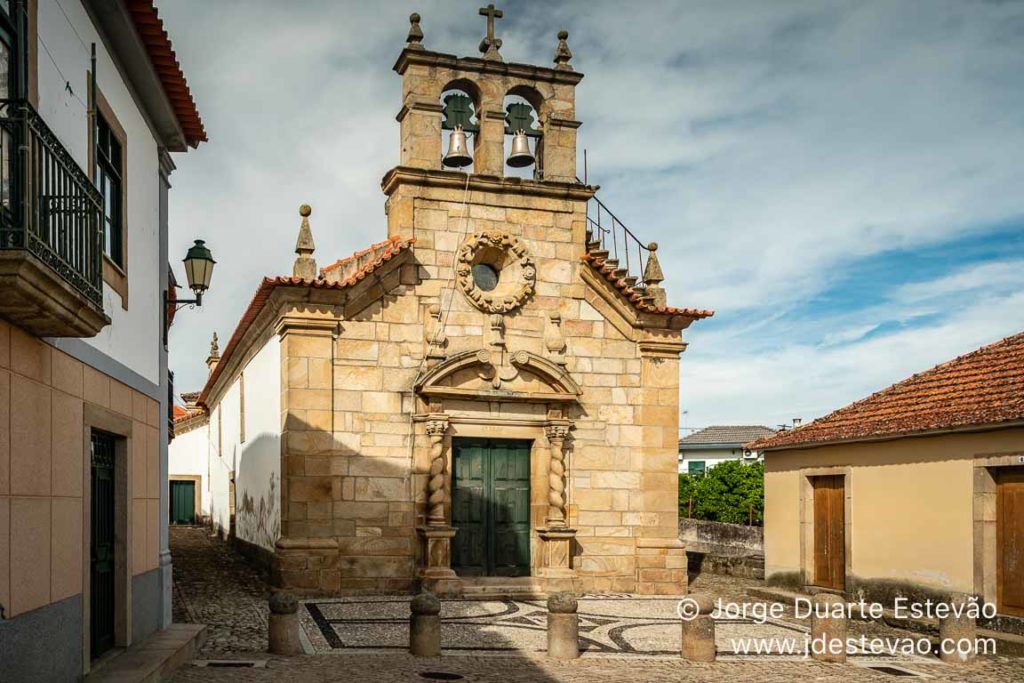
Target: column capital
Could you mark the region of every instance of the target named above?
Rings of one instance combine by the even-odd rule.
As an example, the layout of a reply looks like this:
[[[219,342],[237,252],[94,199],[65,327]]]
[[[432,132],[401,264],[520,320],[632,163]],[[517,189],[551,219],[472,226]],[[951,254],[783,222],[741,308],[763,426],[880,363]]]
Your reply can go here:
[[[558,440],[563,440],[567,438],[572,424],[568,421],[563,422],[551,423],[545,426],[545,434],[549,441]]]
[[[449,417],[445,414],[431,414],[427,416],[426,425],[426,431],[429,436],[442,436],[447,432],[449,425]]]

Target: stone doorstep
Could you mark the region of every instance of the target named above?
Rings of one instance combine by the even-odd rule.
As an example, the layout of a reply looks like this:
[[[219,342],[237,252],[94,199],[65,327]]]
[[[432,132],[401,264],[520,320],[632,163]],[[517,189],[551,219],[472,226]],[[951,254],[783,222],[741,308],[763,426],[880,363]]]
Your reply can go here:
[[[1016,634],[982,628],[977,628],[977,638],[990,638],[996,641],[996,652],[1001,655],[1024,657],[1024,636]],[[937,637],[939,633],[939,621],[935,619],[897,619],[891,610],[884,610],[880,622],[890,627],[907,630],[927,636]],[[752,597],[793,606],[797,598],[812,598],[809,594],[799,593],[779,588],[762,587],[747,588],[747,594]],[[855,613],[853,618],[866,621],[872,620]]]
[[[469,600],[508,599],[544,599],[548,596],[543,587],[542,581],[534,577],[463,577],[462,592],[461,598]]]
[[[168,628],[153,634],[142,642],[133,645],[123,652],[102,662],[99,667],[85,677],[87,682],[122,683],[156,682],[170,679],[175,670],[192,659],[206,639],[206,626],[199,624],[185,624],[175,623]]]

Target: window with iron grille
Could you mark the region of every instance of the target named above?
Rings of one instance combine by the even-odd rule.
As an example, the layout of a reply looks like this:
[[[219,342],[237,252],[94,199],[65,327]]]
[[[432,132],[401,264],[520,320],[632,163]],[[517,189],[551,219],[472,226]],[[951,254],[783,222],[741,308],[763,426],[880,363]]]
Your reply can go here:
[[[122,207],[122,149],[121,144],[102,115],[96,114],[96,154],[95,183],[103,198],[104,222],[104,252],[113,263],[123,268],[124,264],[123,214]]]

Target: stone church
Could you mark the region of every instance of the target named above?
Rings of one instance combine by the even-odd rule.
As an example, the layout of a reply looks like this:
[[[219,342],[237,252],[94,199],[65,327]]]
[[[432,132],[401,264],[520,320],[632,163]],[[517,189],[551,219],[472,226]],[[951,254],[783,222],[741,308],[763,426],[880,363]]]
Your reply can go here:
[[[412,15],[408,41],[393,67],[404,83],[398,109],[400,160],[382,179],[388,238],[343,260],[317,268],[310,207],[303,205],[292,274],[264,279],[222,353],[210,356],[211,373],[197,403],[208,415],[208,491],[213,523],[269,570],[278,586],[318,593],[405,591],[421,586],[450,596],[497,585],[537,592],[556,590],[677,594],[686,592],[686,556],[677,534],[678,383],[684,329],[712,312],[667,306],[655,245],[641,243],[595,199],[596,188],[577,179],[575,88],[584,77],[572,67],[566,32],[558,33],[553,68],[504,62],[493,22],[502,15],[491,7],[480,57],[465,58],[426,49],[418,15]]]

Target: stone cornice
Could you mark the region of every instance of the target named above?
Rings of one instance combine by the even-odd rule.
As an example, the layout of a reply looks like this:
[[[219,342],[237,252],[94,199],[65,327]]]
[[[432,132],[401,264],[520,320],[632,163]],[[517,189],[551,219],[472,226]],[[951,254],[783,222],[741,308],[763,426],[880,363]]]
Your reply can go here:
[[[490,192],[502,194],[519,194],[582,201],[589,200],[598,190],[600,186],[587,185],[557,181],[537,181],[528,179],[471,174],[469,178],[469,189],[473,191]],[[401,185],[408,184],[419,186],[465,190],[467,174],[455,171],[423,169],[405,166],[398,166],[387,172],[381,182],[382,191],[389,196]]]
[[[187,418],[176,420],[174,423],[174,437],[181,436],[203,426],[207,425],[209,421],[209,415],[204,409],[203,411],[187,417]]]
[[[576,86],[585,76],[581,72],[517,63],[510,63],[473,57],[457,57],[456,55],[434,52],[422,49],[412,49],[406,48],[400,54],[393,68],[398,74],[404,74],[410,65],[447,68],[454,70],[471,73],[499,75],[528,80],[565,84]]]
[[[687,345],[679,339],[674,340],[656,339],[648,339],[646,340],[640,340],[638,344],[642,357],[653,358],[677,358],[686,349]]]

